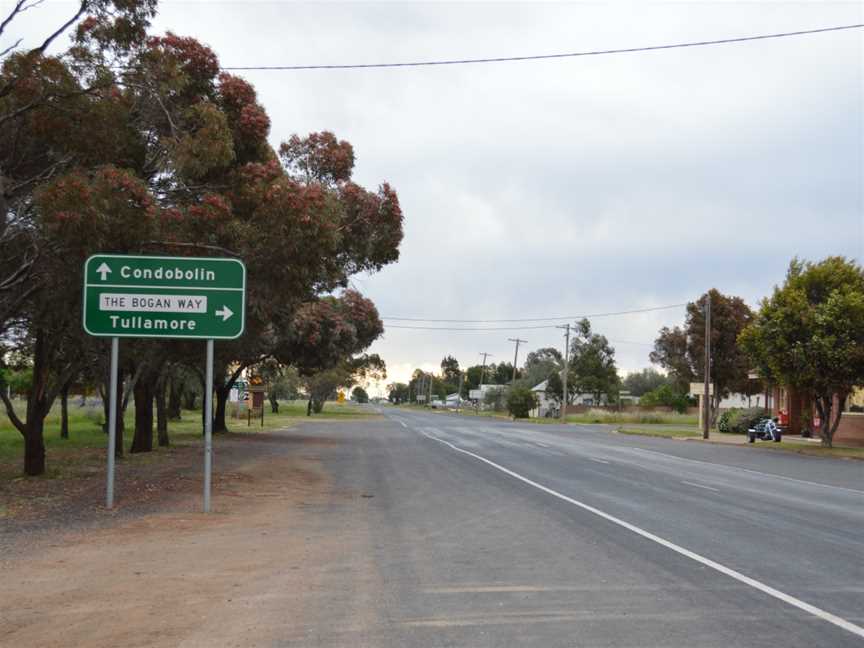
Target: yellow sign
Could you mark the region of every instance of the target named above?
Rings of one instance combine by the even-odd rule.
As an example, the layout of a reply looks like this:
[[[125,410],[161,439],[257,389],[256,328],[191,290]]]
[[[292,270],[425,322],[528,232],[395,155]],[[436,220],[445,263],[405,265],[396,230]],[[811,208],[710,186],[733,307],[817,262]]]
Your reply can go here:
[[[342,404],[345,400],[345,396],[344,392],[340,391],[339,391],[337,395],[337,401]]]

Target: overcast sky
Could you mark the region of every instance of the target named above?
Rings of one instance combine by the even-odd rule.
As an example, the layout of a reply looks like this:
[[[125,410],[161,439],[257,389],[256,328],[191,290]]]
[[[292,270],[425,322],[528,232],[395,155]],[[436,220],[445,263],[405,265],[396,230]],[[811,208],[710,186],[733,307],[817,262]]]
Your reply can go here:
[[[497,319],[577,315],[675,304],[695,299],[710,287],[741,296],[753,306],[781,280],[792,255],[812,259],[840,253],[860,260],[864,247],[862,204],[862,30],[757,42],[656,52],[519,63],[347,71],[247,72],[270,116],[274,145],[294,134],[328,129],[355,145],[357,181],[372,189],[385,180],[397,188],[406,219],[400,261],[378,274],[353,280],[386,317]],[[538,54],[629,47],[805,29],[864,22],[861,3],[779,2],[513,4],[214,2],[164,1],[154,28],[196,37],[215,49],[223,66],[361,63]],[[513,360],[512,336],[529,340],[522,350],[561,344],[561,332],[554,329],[455,332],[394,329],[390,320],[385,336],[372,347],[387,360],[390,380],[405,380],[413,367],[436,368],[444,355],[454,354],[463,366],[479,362],[481,350],[494,354],[490,361]],[[614,341],[621,370],[648,367],[648,351],[659,327],[683,322],[683,308],[647,314],[594,319],[594,328]],[[72,4],[51,1],[39,11],[62,15]]]

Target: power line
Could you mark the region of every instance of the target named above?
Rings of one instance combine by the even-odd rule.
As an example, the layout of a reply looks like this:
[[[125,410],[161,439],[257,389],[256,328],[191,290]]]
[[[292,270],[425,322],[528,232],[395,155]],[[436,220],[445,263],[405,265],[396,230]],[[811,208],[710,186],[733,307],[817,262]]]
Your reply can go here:
[[[385,328],[413,330],[427,330],[450,331],[487,331],[530,330],[556,328],[554,325],[524,326],[506,327],[448,327],[405,325],[389,325],[385,323]]]
[[[517,327],[435,327],[404,325],[389,325],[385,324],[385,330],[390,329],[429,331],[470,332],[505,331],[515,331],[545,329],[564,328],[559,325],[527,326]],[[625,344],[654,347],[654,343],[623,340],[608,340],[609,342],[617,344]]]
[[[227,71],[282,71],[360,69],[385,68],[424,67],[469,64],[515,62],[621,54],[718,45],[752,41],[774,39],[862,28],[864,24],[853,24],[804,30],[699,41],[626,48],[587,51],[538,55],[514,56],[467,59],[462,59],[354,64],[279,65],[264,66],[235,66],[221,68]]]
[[[539,318],[497,319],[443,319],[399,317],[382,317],[382,319],[392,321],[454,323],[506,323],[529,322],[539,322],[561,320],[576,320],[584,318],[595,318],[644,313],[685,307],[688,303],[680,303],[668,305],[612,312],[577,315],[543,317]],[[539,326],[534,328],[548,328],[548,326]],[[523,328],[533,328],[531,327],[519,327]]]

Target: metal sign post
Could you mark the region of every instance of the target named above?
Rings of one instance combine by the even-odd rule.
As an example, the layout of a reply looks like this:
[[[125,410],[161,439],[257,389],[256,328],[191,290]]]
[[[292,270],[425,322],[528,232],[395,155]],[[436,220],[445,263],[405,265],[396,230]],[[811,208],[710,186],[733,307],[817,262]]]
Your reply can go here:
[[[206,343],[206,372],[205,413],[204,480],[204,512],[210,512],[211,484],[212,462],[212,406],[213,384],[214,344],[213,339],[208,339]]]
[[[137,256],[98,254],[87,259],[84,268],[83,326],[87,334],[111,338],[111,383],[109,391],[109,431],[106,500],[107,508],[113,507],[116,436],[119,337],[206,339],[206,369],[204,473],[204,512],[210,512],[212,460],[212,415],[214,339],[234,339],[242,335],[245,323],[245,303],[246,271],[244,264],[237,259]]]
[[[119,351],[119,338],[114,336],[111,340],[111,348],[109,398],[108,445],[107,470],[106,505],[109,509],[113,507],[114,491],[114,470],[116,447],[117,390]]]

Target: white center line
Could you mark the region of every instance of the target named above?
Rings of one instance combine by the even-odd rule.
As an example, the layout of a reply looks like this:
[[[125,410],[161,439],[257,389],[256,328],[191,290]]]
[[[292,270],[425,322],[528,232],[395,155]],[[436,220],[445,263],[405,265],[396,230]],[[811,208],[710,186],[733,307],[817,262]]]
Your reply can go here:
[[[711,491],[718,492],[719,492],[719,489],[692,482],[688,481],[682,481],[681,483]]]
[[[804,611],[864,639],[864,628],[829,612],[781,591],[722,564],[694,552],[592,506],[563,494],[517,473],[477,454],[463,449],[423,431],[423,435],[456,451],[472,457],[528,485],[589,512],[686,557],[758,590],[788,604]]]
[[[599,463],[604,464],[609,464],[610,462],[605,460],[588,457],[589,460]]]

